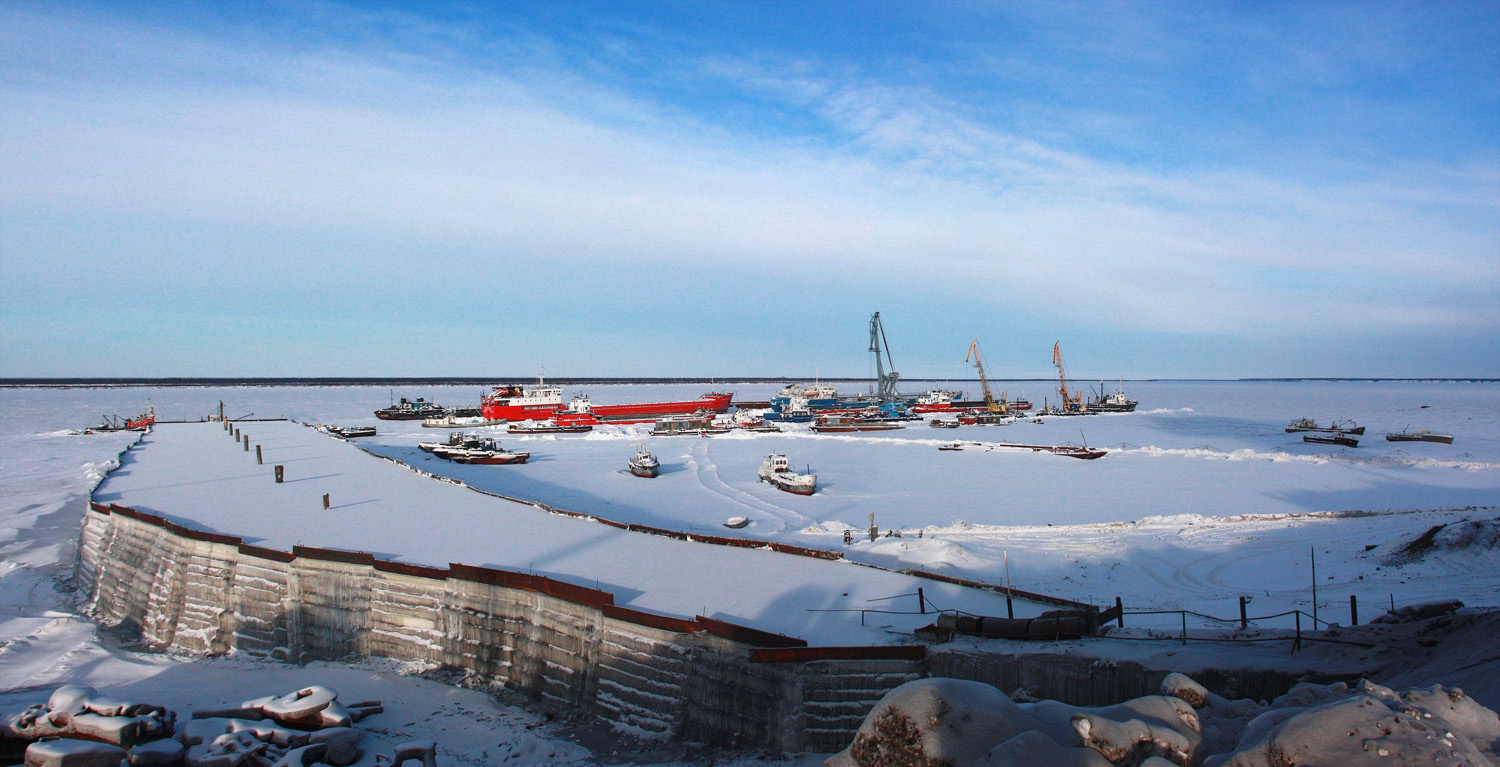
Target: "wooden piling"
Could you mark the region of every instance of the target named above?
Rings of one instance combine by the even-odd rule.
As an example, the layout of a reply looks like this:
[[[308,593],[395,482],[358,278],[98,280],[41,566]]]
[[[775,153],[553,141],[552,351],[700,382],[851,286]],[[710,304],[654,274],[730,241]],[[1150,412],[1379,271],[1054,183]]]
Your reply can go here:
[[[1359,625],[1358,616],[1357,599],[1356,595],[1351,594],[1349,598],[1350,604],[1350,613],[1351,617],[1350,622],[1350,626]]]
[[[323,507],[326,510],[330,508],[330,494],[325,493],[322,497]]]
[[[1118,615],[1117,622],[1118,627],[1123,628],[1125,624],[1123,618],[1124,612],[1121,597],[1117,596],[1115,599],[1115,608]]]
[[[1248,629],[1247,608],[1247,604],[1246,599],[1242,594],[1239,598],[1239,605],[1241,630]]]
[[[274,467],[275,477],[275,483],[283,483],[284,479],[284,465],[277,465]]]
[[[256,446],[256,452],[257,464],[263,464],[262,451],[262,446],[258,444]]]
[[[244,451],[248,452],[250,448],[250,441],[248,435],[244,435],[243,439]]]

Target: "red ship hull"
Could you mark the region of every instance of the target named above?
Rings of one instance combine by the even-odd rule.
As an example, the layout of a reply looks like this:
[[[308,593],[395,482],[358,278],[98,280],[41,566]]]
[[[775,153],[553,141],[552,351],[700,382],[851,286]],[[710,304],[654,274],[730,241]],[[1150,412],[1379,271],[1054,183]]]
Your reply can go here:
[[[559,425],[611,423],[615,424],[648,423],[670,416],[691,414],[700,410],[716,413],[726,413],[731,404],[733,393],[711,393],[690,401],[612,405],[597,405],[584,412],[570,412],[558,406],[502,406],[487,404],[481,408],[483,416],[489,419],[527,420],[550,420]]]

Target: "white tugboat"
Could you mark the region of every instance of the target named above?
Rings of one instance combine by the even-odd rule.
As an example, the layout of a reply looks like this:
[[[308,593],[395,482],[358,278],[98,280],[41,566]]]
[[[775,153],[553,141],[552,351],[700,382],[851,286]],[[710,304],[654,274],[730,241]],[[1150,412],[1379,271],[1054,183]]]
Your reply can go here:
[[[800,495],[812,495],[816,489],[817,477],[813,474],[797,474],[791,470],[787,456],[783,454],[770,454],[759,469],[759,479],[789,493]]]
[[[658,477],[659,472],[659,463],[655,456],[645,449],[643,445],[638,445],[636,454],[629,462],[629,472],[637,477],[650,478]]]

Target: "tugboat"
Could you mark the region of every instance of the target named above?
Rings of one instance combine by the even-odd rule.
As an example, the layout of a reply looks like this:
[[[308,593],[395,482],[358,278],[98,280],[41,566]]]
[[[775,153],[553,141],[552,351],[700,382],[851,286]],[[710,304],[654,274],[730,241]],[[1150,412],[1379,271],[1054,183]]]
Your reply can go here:
[[[1385,440],[1395,442],[1428,442],[1446,444],[1452,444],[1454,439],[1452,435],[1436,433],[1426,430],[1419,430],[1415,431],[1403,430],[1402,432],[1392,433],[1386,433]]]
[[[630,473],[638,477],[649,478],[657,477],[659,473],[659,463],[653,454],[646,450],[643,445],[638,445],[636,454],[628,463]]]
[[[440,405],[419,397],[414,400],[409,400],[403,396],[399,401],[386,408],[382,408],[374,411],[374,415],[381,420],[422,420],[446,416],[448,411]]]
[[[444,456],[457,463],[487,465],[523,464],[531,457],[529,452],[504,450],[493,438],[483,438],[476,447],[466,447],[465,449],[448,451]]]
[[[561,424],[551,420],[536,421],[531,419],[518,423],[512,423],[507,427],[507,432],[513,434],[568,433],[581,433],[590,432],[593,428],[592,424],[584,423]]]
[[[429,452],[438,457],[453,461],[458,455],[466,454],[470,450],[479,450],[483,445],[483,439],[477,435],[473,435],[458,433],[457,436],[450,435],[448,443],[434,446]]]
[[[960,399],[963,393],[959,391],[933,389],[926,392],[918,397],[910,409],[916,413],[945,412],[955,410],[954,401]]]
[[[1133,412],[1138,405],[1138,401],[1127,398],[1122,389],[1118,389],[1107,396],[1103,395],[1104,386],[1101,381],[1098,398],[1090,400],[1087,406],[1088,410],[1099,412]]]
[[[1336,431],[1330,434],[1305,434],[1302,440],[1306,443],[1313,443],[1332,444],[1350,447],[1358,447],[1358,439],[1354,437],[1348,436],[1343,432]]]
[[[1334,422],[1328,427],[1318,426],[1314,419],[1308,418],[1303,418],[1291,422],[1285,430],[1287,433],[1306,432],[1323,432],[1360,435],[1365,434],[1365,426],[1355,426],[1352,421]]]
[[[798,474],[791,471],[787,457],[783,454],[769,454],[759,470],[759,481],[768,482],[778,489],[797,495],[810,495],[815,492],[817,479],[815,474]]]
[[[728,433],[733,430],[727,426],[721,426],[714,423],[711,414],[701,411],[693,415],[662,419],[656,422],[651,432],[651,436],[677,436],[681,435],[702,436]]]

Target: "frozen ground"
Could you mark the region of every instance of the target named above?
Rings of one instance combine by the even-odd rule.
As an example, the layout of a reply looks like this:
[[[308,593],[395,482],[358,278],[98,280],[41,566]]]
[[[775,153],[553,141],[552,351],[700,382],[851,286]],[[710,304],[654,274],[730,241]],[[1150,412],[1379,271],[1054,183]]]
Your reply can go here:
[[[1253,596],[1252,611],[1269,613],[1310,603],[1309,549],[1316,551],[1321,610],[1342,622],[1351,592],[1359,596],[1365,621],[1378,604],[1455,596],[1475,605],[1500,605],[1500,560],[1493,548],[1459,548],[1398,566],[1385,559],[1397,545],[1443,522],[1500,517],[1500,385],[1445,383],[1129,383],[1140,413],[947,431],[917,427],[877,437],[847,439],[792,432],[756,438],[649,440],[668,470],[655,481],[619,474],[639,438],[633,429],[605,429],[588,437],[528,440],[537,460],[523,467],[484,467],[492,489],[568,508],[685,529],[719,530],[724,517],[743,513],[756,521],[742,533],[825,547],[842,546],[842,526],[866,527],[873,511],[881,528],[923,529],[923,536],[857,543],[848,556],[888,564],[906,562],[999,582],[1008,550],[1014,585],[1103,602],[1120,594],[1130,608],[1185,607],[1232,616],[1238,595]],[[73,614],[67,595],[54,590],[56,563],[69,557],[85,495],[130,437],[66,435],[108,413],[134,414],[150,399],[162,417],[196,419],[225,402],[230,415],[282,416],[322,423],[375,423],[370,411],[388,402],[389,390],[364,387],[0,389],[0,707],[37,696],[32,690],[65,681],[139,690],[142,697],[187,709],[210,689],[227,700],[265,694],[270,674],[292,671],[238,659],[199,660],[137,654],[118,649]],[[530,714],[496,704],[489,697],[409,677],[385,667],[315,667],[297,677],[297,684],[322,681],[361,698],[407,695],[442,734],[446,760],[463,763],[563,764],[605,759],[609,754],[585,752]],[[761,455],[775,449],[818,470],[824,489],[806,500],[774,492],[752,479]],[[1112,447],[1110,455],[1093,462],[1001,450],[940,453],[933,446],[945,441],[1077,442],[1080,429],[1091,445]],[[1351,450],[1305,445],[1281,429],[1295,417],[1353,418],[1369,428],[1361,447]],[[589,387],[595,403],[672,398],[700,393],[703,386]],[[1387,444],[1379,435],[1411,426],[1455,434],[1455,445]],[[399,454],[434,430],[383,423],[379,449]],[[396,391],[453,405],[477,402],[473,386]],[[1015,382],[1001,385],[1040,404],[1049,386]],[[777,386],[727,386],[741,399],[765,399]],[[462,731],[475,709],[491,718],[483,730]],[[413,719],[383,715],[370,724],[395,727]],[[367,695],[351,676],[373,685]]]

